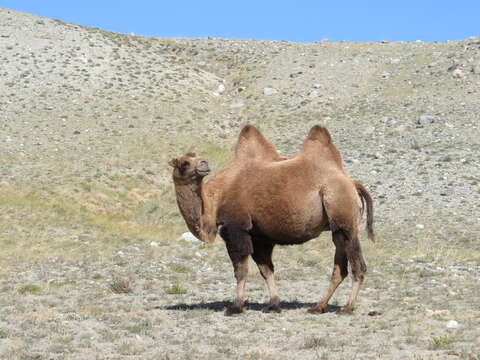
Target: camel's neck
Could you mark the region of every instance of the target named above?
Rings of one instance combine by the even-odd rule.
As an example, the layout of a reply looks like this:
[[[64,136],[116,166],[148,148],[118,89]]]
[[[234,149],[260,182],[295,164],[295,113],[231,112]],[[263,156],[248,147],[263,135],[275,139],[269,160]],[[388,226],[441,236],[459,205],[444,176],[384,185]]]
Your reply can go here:
[[[209,219],[211,214],[205,214],[206,205],[205,200],[205,195],[203,189],[203,182],[196,184],[182,184],[175,182],[175,186],[177,202],[181,213],[190,231],[199,239],[206,242],[211,242],[214,240],[216,233],[216,224],[212,224],[206,219]]]

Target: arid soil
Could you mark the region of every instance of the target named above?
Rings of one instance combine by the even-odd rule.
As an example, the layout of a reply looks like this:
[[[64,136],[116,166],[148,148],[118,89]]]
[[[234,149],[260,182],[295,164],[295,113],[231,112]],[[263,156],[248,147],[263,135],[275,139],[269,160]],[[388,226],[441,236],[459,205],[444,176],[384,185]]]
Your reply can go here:
[[[0,8],[0,359],[480,359],[480,166],[480,37],[441,43],[376,43],[320,42],[307,44],[246,40],[200,39],[156,39],[117,34]],[[351,176],[365,184],[374,198],[377,243],[362,242],[369,271],[354,314],[341,316],[334,311],[347,302],[351,280],[343,282],[326,314],[313,315],[306,312],[327,289],[334,251],[329,232],[302,246],[275,248],[274,259],[283,311],[279,314],[265,314],[260,311],[268,297],[263,280],[252,263],[247,286],[248,305],[245,313],[227,319],[222,312],[234,297],[233,272],[221,238],[209,246],[190,238],[177,208],[167,160],[191,150],[209,159],[215,173],[231,158],[233,145],[242,124],[255,123],[286,157],[294,153],[313,124],[326,124]]]

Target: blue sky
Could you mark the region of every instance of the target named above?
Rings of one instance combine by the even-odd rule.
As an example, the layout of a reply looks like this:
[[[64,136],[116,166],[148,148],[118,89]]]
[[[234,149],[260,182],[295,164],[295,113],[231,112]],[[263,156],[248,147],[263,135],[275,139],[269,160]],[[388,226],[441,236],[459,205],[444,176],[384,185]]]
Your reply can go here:
[[[244,0],[238,1],[176,0],[138,1],[110,0],[82,0],[78,1],[58,0],[1,0],[0,7],[117,32],[166,38],[175,37],[197,38],[212,37],[243,39],[284,40],[300,42],[313,42],[327,38],[333,41],[376,41],[380,40],[403,41],[441,41],[465,39],[472,36],[480,36],[480,0],[455,1],[449,0],[425,1],[419,0],[373,1],[351,0],[309,1],[297,0],[258,1]]]

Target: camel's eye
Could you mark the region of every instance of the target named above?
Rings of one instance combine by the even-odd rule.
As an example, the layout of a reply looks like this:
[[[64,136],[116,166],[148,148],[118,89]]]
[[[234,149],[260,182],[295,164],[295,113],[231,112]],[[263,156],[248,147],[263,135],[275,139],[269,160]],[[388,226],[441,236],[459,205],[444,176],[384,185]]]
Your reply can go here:
[[[186,168],[190,167],[190,163],[189,161],[185,161],[182,163],[182,167],[185,168]]]

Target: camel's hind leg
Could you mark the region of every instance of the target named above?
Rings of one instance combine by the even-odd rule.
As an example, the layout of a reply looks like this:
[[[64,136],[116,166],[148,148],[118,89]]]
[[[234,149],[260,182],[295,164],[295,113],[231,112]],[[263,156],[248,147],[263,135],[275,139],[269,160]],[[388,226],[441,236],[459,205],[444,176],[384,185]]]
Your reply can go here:
[[[252,257],[256,263],[259,269],[262,276],[265,280],[267,284],[268,289],[270,296],[270,300],[269,305],[263,308],[262,312],[280,312],[280,300],[277,291],[274,278],[274,266],[272,262],[272,254],[274,245],[269,243],[264,242],[262,239],[254,238],[253,241],[253,252]]]
[[[326,311],[329,301],[332,296],[337,288],[342,282],[348,274],[348,263],[346,251],[345,246],[345,237],[342,231],[337,231],[332,233],[332,238],[335,245],[336,249],[334,260],[334,265],[329,287],[325,295],[315,306],[308,310],[308,312],[313,313],[322,313]]]
[[[353,234],[347,234],[345,242],[346,246],[345,246],[347,257],[351,267],[352,273],[352,290],[347,304],[345,308],[339,311],[339,313],[349,313],[353,312],[358,294],[364,280],[367,269],[363,256],[359,240],[356,232]]]

